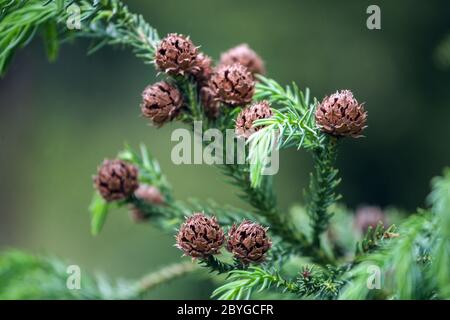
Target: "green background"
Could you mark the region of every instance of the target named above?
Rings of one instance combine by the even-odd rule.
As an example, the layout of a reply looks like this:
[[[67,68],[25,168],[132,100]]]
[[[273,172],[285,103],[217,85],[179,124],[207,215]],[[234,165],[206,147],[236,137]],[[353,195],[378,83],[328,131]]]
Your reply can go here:
[[[158,29],[160,36],[173,32],[188,34],[202,50],[217,59],[222,51],[243,42],[249,43],[265,60],[269,76],[285,84],[295,80],[301,88],[308,86],[318,99],[339,89],[351,89],[359,101],[364,102],[369,113],[369,124],[365,139],[344,141],[338,160],[343,178],[340,190],[351,208],[364,204],[393,205],[409,211],[424,205],[424,199],[429,190],[429,180],[449,164],[450,73],[439,66],[433,57],[436,47],[450,30],[449,1],[427,1],[417,5],[410,1],[250,1],[194,1],[168,0],[162,1],[126,1],[132,11],[141,13],[151,25]],[[179,260],[180,252],[173,247],[173,234],[164,234],[150,225],[136,225],[131,222],[126,211],[113,211],[102,233],[95,238],[90,235],[87,209],[92,193],[92,177],[98,164],[106,157],[113,157],[126,141],[136,147],[143,141],[159,160],[178,198],[215,198],[218,202],[246,206],[235,196],[235,191],[214,168],[206,166],[176,166],[170,162],[170,134],[176,123],[157,130],[139,115],[140,94],[145,86],[155,81],[155,70],[134,57],[129,51],[106,48],[91,56],[86,55],[88,40],[62,46],[59,59],[53,64],[47,63],[41,41],[35,40],[28,48],[19,52],[6,76],[0,80],[0,248],[20,247],[35,253],[53,253],[81,266],[82,271],[103,272],[113,277],[136,278],[151,270]],[[293,203],[301,201],[311,164],[309,157],[302,152],[283,151],[276,186],[281,208],[287,209]],[[191,277],[160,288],[152,293],[151,298],[208,298],[213,285],[202,277]],[[371,3],[381,6],[381,30],[368,30],[366,9]]]

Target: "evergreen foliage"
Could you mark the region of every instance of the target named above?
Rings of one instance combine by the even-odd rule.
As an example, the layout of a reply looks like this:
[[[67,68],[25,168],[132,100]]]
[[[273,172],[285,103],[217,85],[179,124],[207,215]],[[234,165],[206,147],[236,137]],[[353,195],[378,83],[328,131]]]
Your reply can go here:
[[[151,204],[133,196],[123,201],[107,202],[95,191],[90,207],[92,234],[97,235],[104,226],[112,209],[125,206],[139,210],[150,223],[171,234],[192,212],[202,212],[216,216],[220,224],[228,228],[246,218],[268,227],[273,240],[272,247],[263,263],[257,266],[245,264],[225,256],[211,256],[197,260],[198,264],[211,272],[211,278],[223,273],[228,276],[212,295],[215,299],[244,299],[269,297],[276,292],[300,299],[450,299],[450,169],[446,170],[442,177],[434,178],[428,207],[408,217],[397,227],[380,225],[370,229],[361,239],[351,224],[351,212],[336,203],[342,199],[337,190],[340,181],[339,172],[335,165],[339,139],[324,133],[316,126],[314,114],[318,104],[317,99],[311,97],[309,89],[301,90],[295,83],[285,87],[272,79],[258,76],[254,100],[269,100],[273,109],[273,117],[256,121],[253,125],[263,127],[247,140],[248,159],[244,165],[225,164],[218,167],[239,190],[241,198],[253,207],[250,211],[197,200],[182,202],[174,197],[172,188],[157,162],[142,145],[138,153],[128,146],[116,157],[136,166],[139,172],[139,182],[157,187],[164,197],[164,205]],[[15,52],[26,45],[38,33],[43,36],[50,60],[56,58],[59,45],[66,40],[81,37],[92,38],[91,53],[106,45],[129,47],[144,63],[153,63],[159,37],[156,30],[144,21],[142,16],[129,12],[128,8],[118,0],[79,1],[65,0],[46,1],[34,0],[17,1],[0,0],[0,73],[4,74]],[[54,258],[37,257],[11,250],[0,255],[0,297],[8,299],[20,298],[73,299],[107,299],[144,297],[146,292],[158,285],[196,270],[197,265],[189,262],[168,266],[137,281],[114,285],[93,277],[83,277],[82,290],[66,290],[66,264]],[[264,176],[262,172],[273,152],[285,148],[294,148],[310,153],[314,163],[308,188],[305,192],[305,205],[289,213],[280,211],[274,194],[272,177]],[[208,118],[198,94],[199,88],[193,76],[167,76],[167,80],[180,90],[185,100],[185,110],[177,119],[193,128],[194,121],[202,121],[204,129],[216,128],[223,132],[234,127],[234,120],[241,107],[228,107],[217,120]],[[72,5],[79,5],[82,25],[80,30],[68,30],[66,23],[70,16],[67,9]],[[381,288],[372,288],[369,282],[372,270],[380,270]]]

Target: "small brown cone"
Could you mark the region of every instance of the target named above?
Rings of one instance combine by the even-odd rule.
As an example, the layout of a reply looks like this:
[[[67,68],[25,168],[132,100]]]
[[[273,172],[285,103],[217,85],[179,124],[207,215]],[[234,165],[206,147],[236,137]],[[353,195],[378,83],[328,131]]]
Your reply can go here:
[[[248,69],[240,64],[235,64],[231,65],[223,65],[218,67],[211,77],[209,84],[214,96],[217,100],[230,105],[245,105],[251,102],[255,88],[255,83],[252,75],[248,70]]]
[[[270,118],[273,114],[270,105],[267,101],[261,101],[257,102],[241,111],[236,120],[235,128],[235,132],[238,137],[249,138],[252,134],[261,129],[261,126],[253,126],[253,122],[256,120]]]
[[[190,73],[194,76],[200,87],[201,86],[207,85],[207,83],[213,72],[213,70],[212,59],[208,56],[202,53],[199,53],[196,58],[194,67],[192,69]]]
[[[356,137],[361,137],[362,132],[366,127],[367,117],[367,113],[364,109],[364,106],[357,101],[353,96],[352,92],[348,90],[342,90],[324,98],[322,102],[317,107],[315,115],[316,123],[320,129],[324,132],[337,137],[344,137],[348,136],[358,138]]]
[[[182,95],[178,89],[166,82],[162,81],[149,86],[143,91],[142,96],[141,111],[144,117],[149,119],[157,126],[161,126],[166,123],[173,120],[179,113],[183,103]]]
[[[134,197],[139,200],[140,200],[149,205],[157,206],[162,205],[165,203],[164,197],[158,188],[154,186],[145,184],[140,184],[134,193]],[[146,213],[142,211],[139,207],[132,205],[130,208],[130,216],[133,221],[137,223],[146,221],[150,217]]]
[[[210,87],[206,86],[205,86],[200,89],[200,100],[204,108],[204,110],[208,118],[214,119],[218,117],[220,113],[220,102],[215,99],[214,94]]]
[[[108,202],[122,200],[129,198],[138,187],[138,170],[136,167],[121,160],[104,160],[104,161],[98,170],[98,175],[94,177],[94,182],[95,186],[103,198]]]
[[[138,188],[134,193],[135,197],[151,205],[161,205],[165,203],[164,196],[163,196],[158,188],[154,186],[144,184],[140,184]]]
[[[220,64],[225,65],[231,65],[235,63],[239,63],[244,66],[253,74],[258,74],[265,75],[265,68],[264,63],[260,56],[246,44],[241,44],[221,54]]]
[[[195,258],[205,258],[211,255],[218,254],[224,242],[224,232],[217,222],[216,217],[208,217],[201,213],[194,213],[193,215],[187,218],[185,222],[181,225],[178,233],[176,237],[176,246],[183,251],[185,255]]]
[[[171,75],[184,75],[187,73],[191,73],[196,66],[197,60],[198,50],[189,38],[178,34],[173,33],[168,35],[163,39],[162,39],[157,48],[155,56],[155,63],[158,69]]]
[[[258,263],[263,261],[265,257],[265,253],[271,248],[272,243],[267,233],[267,228],[264,228],[260,225],[247,220],[242,222],[239,226],[233,225],[228,233],[227,248],[234,256],[236,258],[244,263]]]

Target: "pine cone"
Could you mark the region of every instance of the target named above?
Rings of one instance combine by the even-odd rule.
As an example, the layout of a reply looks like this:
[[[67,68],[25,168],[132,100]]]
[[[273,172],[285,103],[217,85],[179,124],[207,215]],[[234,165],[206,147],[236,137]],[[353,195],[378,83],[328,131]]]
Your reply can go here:
[[[209,86],[205,86],[200,89],[200,100],[204,108],[204,110],[208,118],[214,119],[218,117],[220,112],[220,102],[215,99],[214,94],[212,90]]]
[[[235,63],[239,63],[244,66],[253,74],[265,74],[265,69],[263,61],[258,54],[254,51],[246,44],[241,44],[221,54],[220,64],[227,65],[231,65]]]
[[[153,205],[160,205],[164,203],[165,201],[163,196],[158,188],[154,186],[144,184],[140,184],[138,188],[134,193],[135,197],[142,200],[148,204]]]
[[[157,187],[145,184],[140,184],[136,191],[135,189],[134,195],[136,198],[150,205],[156,205],[154,206],[163,205],[165,201],[164,197],[161,193]],[[139,209],[140,208],[133,205],[130,208],[130,216],[133,221],[137,223],[142,222],[148,220],[149,216]]]
[[[163,39],[162,39],[157,48],[155,58],[155,63],[158,69],[171,75],[184,75],[191,72],[196,66],[196,61],[198,53],[197,48],[188,37],[187,37],[173,33],[168,35]]]
[[[261,101],[257,102],[241,111],[236,120],[235,128],[235,132],[238,137],[249,138],[252,134],[261,129],[261,126],[253,127],[253,123],[255,120],[269,118],[273,115],[270,105],[267,101]]]
[[[202,53],[199,53],[196,58],[195,60],[195,64],[190,73],[193,75],[200,86],[206,85],[209,79],[213,72],[212,61],[212,59],[208,56]]]
[[[342,90],[324,98],[321,104],[318,105],[315,115],[316,122],[317,124],[323,132],[339,137],[351,136],[352,137],[361,137],[362,131],[366,128],[367,114],[362,104],[359,104],[353,96],[352,92],[348,90]]]
[[[234,257],[240,260],[244,263],[258,263],[263,261],[265,257],[265,253],[270,249],[272,244],[267,232],[267,228],[263,228],[261,225],[245,220],[237,228],[234,224],[228,233],[227,249],[234,255]]]
[[[138,187],[138,170],[136,167],[121,160],[104,160],[98,171],[98,175],[94,177],[94,182],[95,186],[103,198],[107,201],[114,201],[128,199]]]
[[[229,66],[225,65],[219,66],[216,71],[212,74],[209,85],[213,92],[216,99],[219,101],[232,105],[244,105],[250,102],[254,93],[255,85],[252,74],[248,70],[247,68],[239,64],[234,64]]]
[[[176,237],[177,244],[175,245],[187,255],[196,258],[204,258],[210,255],[218,254],[224,242],[224,232],[217,222],[216,217],[208,217],[201,213],[194,213],[192,216],[188,217],[186,221],[182,224]]]
[[[386,218],[384,213],[379,207],[371,206],[364,206],[366,207],[361,207],[357,209],[356,214],[354,218],[354,225],[357,230],[362,233],[366,233],[369,227],[376,228],[380,221],[386,226]]]
[[[183,103],[182,95],[178,89],[166,82],[162,81],[149,86],[143,91],[142,95],[143,101],[141,105],[141,111],[144,117],[151,119],[155,125],[160,126],[174,119],[179,113]]]

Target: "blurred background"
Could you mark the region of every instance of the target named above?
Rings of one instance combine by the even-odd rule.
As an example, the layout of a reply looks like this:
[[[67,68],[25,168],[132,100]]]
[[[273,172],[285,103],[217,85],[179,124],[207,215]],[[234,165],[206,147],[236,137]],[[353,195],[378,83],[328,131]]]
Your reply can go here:
[[[397,207],[410,212],[423,205],[429,189],[429,180],[450,163],[450,89],[450,72],[441,67],[434,58],[436,48],[450,31],[450,2],[445,0],[414,5],[409,1],[293,1],[170,0],[144,1],[125,1],[133,12],[141,12],[148,22],[157,28],[161,37],[170,32],[186,33],[207,53],[218,60],[220,52],[245,41],[264,58],[269,76],[284,84],[295,80],[301,88],[307,86],[317,98],[341,89],[351,89],[359,101],[364,102],[369,113],[369,124],[365,139],[344,141],[338,160],[343,180],[340,189],[350,209],[362,204]],[[176,166],[170,162],[170,134],[176,123],[157,130],[139,115],[140,93],[145,86],[156,81],[153,67],[145,65],[128,51],[107,47],[91,56],[86,55],[89,40],[63,45],[58,60],[52,64],[47,63],[40,39],[35,39],[30,46],[19,52],[6,76],[0,80],[0,249],[17,247],[36,253],[53,253],[89,272],[102,272],[114,278],[134,278],[168,263],[179,261],[180,252],[173,247],[173,234],[164,234],[149,224],[137,225],[131,222],[126,211],[113,211],[101,234],[95,238],[90,235],[88,205],[92,195],[92,176],[104,157],[114,157],[125,141],[135,147],[143,141],[160,162],[178,198],[213,198],[220,203],[246,207],[235,195],[236,189],[226,183],[217,170],[207,166]],[[275,180],[280,206],[285,209],[300,201],[312,163],[304,152],[284,151],[281,155],[281,169]],[[202,278],[190,277],[159,288],[152,293],[151,298],[208,298],[213,285]],[[368,30],[366,9],[372,3],[381,7],[381,30]]]

